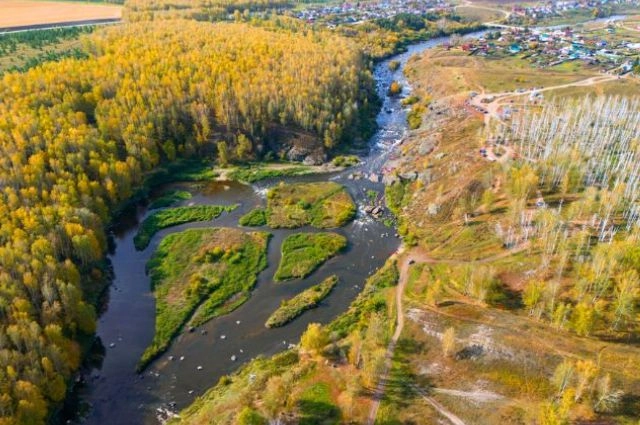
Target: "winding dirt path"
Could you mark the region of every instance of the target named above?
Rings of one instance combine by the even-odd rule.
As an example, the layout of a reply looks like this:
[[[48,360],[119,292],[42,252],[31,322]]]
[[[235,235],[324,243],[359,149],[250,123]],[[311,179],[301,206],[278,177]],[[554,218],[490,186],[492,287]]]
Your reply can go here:
[[[386,351],[384,367],[379,379],[378,384],[374,392],[373,398],[367,420],[367,425],[374,425],[375,423],[380,404],[385,392],[388,375],[390,370],[395,349],[404,326],[404,318],[403,295],[408,279],[410,265],[415,262],[426,263],[443,262],[433,260],[424,251],[417,249],[413,249],[409,252],[404,253],[404,247],[398,252],[399,270],[399,279],[396,288],[396,328]],[[421,388],[414,386],[414,389],[431,405],[442,415],[448,419],[454,425],[466,425],[462,420],[452,413],[447,410],[438,402],[430,396]],[[508,252],[509,256],[513,252]]]
[[[490,120],[494,119],[503,124],[505,124],[498,112],[500,108],[508,100],[534,93],[539,93],[571,87],[581,87],[590,86],[619,79],[620,77],[616,75],[598,75],[582,80],[564,84],[536,89],[525,90],[519,93],[509,92],[482,94],[475,97],[470,101],[470,105],[488,111],[485,115],[485,125],[489,125]],[[483,103],[482,101],[489,98],[495,98],[491,103]]]
[[[402,332],[404,325],[404,313],[402,300],[404,291],[408,278],[408,273],[409,267],[412,262],[412,255],[403,255],[404,248],[398,253],[400,262],[399,273],[399,279],[396,288],[396,327],[393,335],[385,353],[385,358],[384,367],[379,379],[378,384],[374,392],[373,399],[371,404],[367,422],[368,425],[374,425],[376,420],[378,410],[385,391],[387,378],[391,367],[393,355],[399,338]]]
[[[385,392],[386,384],[391,366],[394,353],[396,346],[404,326],[404,315],[403,296],[406,285],[408,281],[409,271],[409,266],[415,262],[431,264],[438,263],[458,264],[469,263],[481,263],[491,261],[508,256],[527,248],[524,246],[514,250],[509,250],[488,258],[473,261],[453,260],[436,260],[430,257],[426,252],[419,248],[413,248],[409,251],[405,251],[404,247],[398,252],[399,272],[399,276],[398,283],[396,287],[396,328],[386,351],[384,367],[373,395],[369,413],[367,420],[367,425],[374,425],[375,423],[380,404]],[[424,390],[414,385],[415,391],[421,395],[431,406],[454,425],[467,425],[458,417],[433,398]]]

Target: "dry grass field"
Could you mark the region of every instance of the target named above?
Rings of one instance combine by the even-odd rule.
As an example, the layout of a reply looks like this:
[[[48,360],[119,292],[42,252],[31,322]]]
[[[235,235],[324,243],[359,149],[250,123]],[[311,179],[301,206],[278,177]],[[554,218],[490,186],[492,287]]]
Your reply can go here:
[[[102,19],[119,19],[122,15],[122,7],[117,5],[99,4],[71,3],[27,0],[0,0],[0,29],[5,28],[47,24],[51,24]]]

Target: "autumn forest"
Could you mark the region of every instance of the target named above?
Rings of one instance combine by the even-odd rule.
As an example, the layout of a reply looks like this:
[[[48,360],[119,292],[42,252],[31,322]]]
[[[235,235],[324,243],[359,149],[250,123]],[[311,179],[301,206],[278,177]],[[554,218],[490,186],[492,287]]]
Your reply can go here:
[[[353,42],[324,32],[286,29],[273,24],[264,29],[242,24],[215,24],[176,20],[170,22],[129,24],[94,33],[86,42],[89,59],[69,59],[36,67],[25,73],[7,73],[0,82],[0,213],[4,217],[0,231],[0,424],[43,424],[49,409],[65,398],[68,381],[81,362],[83,341],[95,331],[96,313],[92,302],[108,277],[104,257],[107,246],[105,228],[115,211],[133,195],[147,173],[163,162],[194,155],[225,161],[252,159],[264,154],[272,137],[283,127],[316,140],[320,149],[330,149],[368,127],[371,114],[373,82],[369,66]]]

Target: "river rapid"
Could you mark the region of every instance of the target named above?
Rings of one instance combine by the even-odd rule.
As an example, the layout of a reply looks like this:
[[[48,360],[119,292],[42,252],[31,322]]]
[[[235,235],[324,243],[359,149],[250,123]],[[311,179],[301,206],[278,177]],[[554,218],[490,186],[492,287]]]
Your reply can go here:
[[[374,190],[383,195],[384,185],[374,180],[381,178],[384,164],[394,153],[394,148],[407,134],[406,112],[400,104],[400,97],[390,98],[385,93],[392,80],[402,83],[404,97],[411,91],[402,71],[410,56],[448,41],[448,36],[409,46],[407,51],[377,64],[375,70],[377,89],[383,104],[377,119],[379,128],[370,141],[368,153],[361,157],[361,164],[341,172],[274,179],[247,186],[234,182],[218,182],[174,184],[169,186],[191,190],[193,198],[183,204],[240,205],[236,210],[210,222],[191,223],[166,229],[155,235],[150,245],[143,251],[135,251],[133,239],[139,224],[148,213],[143,206],[119,223],[112,236],[116,244],[109,258],[113,268],[114,280],[106,295],[105,306],[97,326],[98,346],[83,374],[83,380],[69,409],[75,422],[91,424],[157,424],[168,411],[179,411],[215,384],[221,376],[231,373],[245,362],[260,355],[269,356],[297,343],[302,333],[310,322],[327,323],[345,311],[362,288],[365,281],[399,246],[400,240],[394,236],[396,230],[371,219],[362,209],[368,203],[367,190]],[[347,251],[328,261],[307,278],[275,284],[272,279],[280,259],[280,243],[290,234],[302,231],[317,232],[312,228],[288,229],[268,229],[273,235],[268,248],[268,268],[261,272],[250,299],[230,314],[212,320],[191,333],[185,332],[178,336],[167,351],[141,374],[135,374],[136,363],[154,337],[155,303],[145,265],[163,237],[170,233],[194,227],[217,226],[236,227],[239,217],[258,205],[264,205],[266,189],[282,180],[290,182],[336,181],[346,187],[358,205],[358,214],[353,222],[335,231],[347,237],[350,242]],[[268,329],[263,324],[281,302],[333,274],[340,276],[340,282],[318,308],[310,310],[282,328]],[[389,70],[388,65],[394,59],[402,64],[396,71]],[[362,174],[365,178],[353,179],[352,174]],[[479,37],[481,31],[464,37]]]

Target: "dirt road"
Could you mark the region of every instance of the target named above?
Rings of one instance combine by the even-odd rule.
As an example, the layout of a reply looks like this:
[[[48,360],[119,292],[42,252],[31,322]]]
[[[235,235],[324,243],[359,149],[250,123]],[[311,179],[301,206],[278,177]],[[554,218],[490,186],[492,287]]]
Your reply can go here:
[[[374,392],[373,399],[367,421],[367,425],[374,425],[375,423],[381,400],[384,395],[387,379],[396,345],[404,326],[404,313],[402,300],[404,291],[408,278],[408,271],[412,259],[411,255],[402,255],[403,247],[399,254],[398,262],[400,262],[398,283],[396,287],[396,327],[390,342],[387,347],[384,366],[383,370],[379,378],[378,384]]]
[[[485,117],[485,125],[489,126],[491,119],[497,120],[500,124],[505,124],[498,111],[504,104],[512,99],[523,96],[571,87],[582,87],[589,86],[615,80],[619,78],[617,75],[599,75],[571,83],[541,88],[524,90],[517,93],[513,92],[491,93],[487,94],[485,93],[477,95],[470,101],[470,105],[477,109],[486,110]],[[494,98],[490,103],[484,103],[483,100]]]
[[[390,342],[387,347],[384,366],[374,393],[367,421],[367,425],[374,425],[375,423],[380,404],[385,392],[386,384],[394,353],[396,346],[404,326],[404,316],[403,295],[408,281],[410,265],[414,263],[429,263],[427,264],[440,263],[458,264],[467,263],[480,263],[506,257],[520,251],[521,250],[509,250],[485,259],[474,261],[446,260],[435,260],[427,255],[428,254],[419,248],[415,248],[405,252],[404,247],[398,252],[399,276],[398,283],[396,287],[396,327]],[[424,390],[418,387],[413,387],[419,394],[441,414],[449,420],[454,425],[466,425],[462,420],[447,410]]]
[[[398,253],[399,271],[399,279],[396,288],[396,328],[386,351],[384,367],[375,390],[367,421],[367,425],[374,425],[375,423],[380,404],[385,392],[386,384],[396,345],[402,332],[404,325],[404,318],[403,295],[408,279],[410,265],[415,262],[426,263],[432,263],[437,262],[432,259],[424,252],[418,249],[413,249],[409,252],[404,253],[404,248]],[[439,412],[446,417],[455,425],[466,425],[464,422],[447,410],[423,390],[416,387],[416,391]]]

